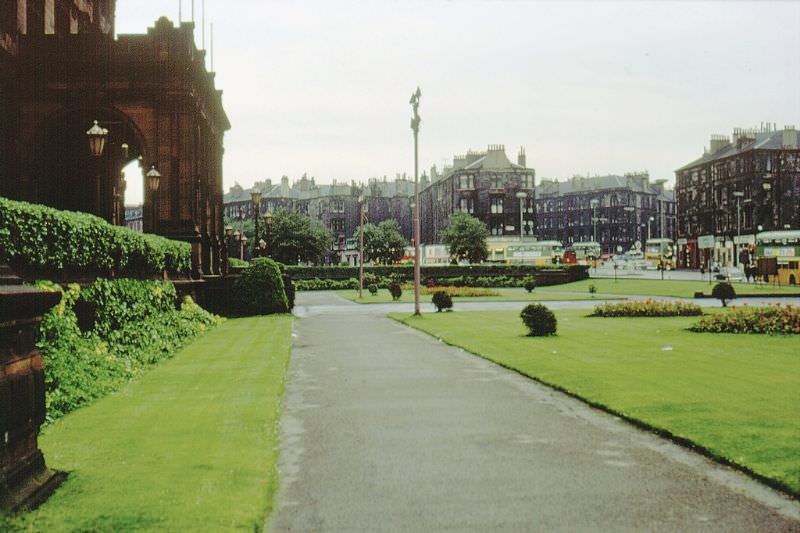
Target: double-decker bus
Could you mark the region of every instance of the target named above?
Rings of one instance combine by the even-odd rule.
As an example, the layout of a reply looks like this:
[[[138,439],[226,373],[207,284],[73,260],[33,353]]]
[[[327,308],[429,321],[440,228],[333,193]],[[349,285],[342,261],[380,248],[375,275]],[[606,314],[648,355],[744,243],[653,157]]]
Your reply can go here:
[[[674,244],[672,240],[667,238],[651,238],[646,241],[644,255],[644,260],[647,268],[657,269],[661,264],[667,270],[671,270],[675,268]]]
[[[514,263],[526,263],[541,266],[557,264],[562,261],[564,251],[560,241],[536,241],[538,242],[514,245],[509,245],[506,249],[508,261]]]
[[[758,233],[755,238],[756,242],[755,258],[759,266],[760,275],[766,274],[776,276],[778,283],[794,285],[800,283],[800,230],[784,230],[782,231],[770,231]],[[768,268],[771,272],[765,272]]]
[[[584,242],[575,242],[572,244],[572,248],[575,254],[576,263],[583,265],[589,265],[595,267],[602,254],[602,249],[599,243],[592,241],[588,241]]]

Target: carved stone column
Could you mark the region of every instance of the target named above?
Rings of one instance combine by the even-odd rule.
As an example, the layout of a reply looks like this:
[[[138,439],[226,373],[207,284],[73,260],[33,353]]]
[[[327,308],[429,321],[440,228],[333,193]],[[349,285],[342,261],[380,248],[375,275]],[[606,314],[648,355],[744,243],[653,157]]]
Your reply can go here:
[[[35,345],[39,325],[44,313],[59,302],[60,294],[22,286],[19,281],[0,259],[0,512],[10,512],[37,505],[46,499],[66,476],[47,468],[42,454],[38,447],[39,428],[45,419],[45,395],[44,360]]]

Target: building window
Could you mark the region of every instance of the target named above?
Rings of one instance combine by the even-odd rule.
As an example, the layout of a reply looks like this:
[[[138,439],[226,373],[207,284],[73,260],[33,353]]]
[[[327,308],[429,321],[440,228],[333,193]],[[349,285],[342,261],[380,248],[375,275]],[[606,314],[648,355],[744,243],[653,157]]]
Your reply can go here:
[[[460,175],[458,185],[460,189],[474,189],[474,175]]]
[[[345,208],[344,201],[343,199],[334,199],[332,202],[331,212],[336,213],[344,213]]]
[[[503,187],[503,181],[501,176],[496,174],[490,177],[490,188],[495,189],[502,189]]]
[[[534,179],[533,175],[530,174],[526,174],[522,176],[522,182],[521,186],[524,188],[533,188],[534,186]]]
[[[331,229],[335,236],[344,232],[345,228],[345,223],[344,219],[338,218],[331,220]]]
[[[472,214],[473,212],[473,199],[466,197],[461,197],[459,207],[460,211]]]
[[[493,236],[502,236],[503,234],[503,222],[501,221],[495,221],[491,223],[490,228],[490,234]]]
[[[503,197],[492,197],[490,200],[490,213],[495,214],[503,214]]]

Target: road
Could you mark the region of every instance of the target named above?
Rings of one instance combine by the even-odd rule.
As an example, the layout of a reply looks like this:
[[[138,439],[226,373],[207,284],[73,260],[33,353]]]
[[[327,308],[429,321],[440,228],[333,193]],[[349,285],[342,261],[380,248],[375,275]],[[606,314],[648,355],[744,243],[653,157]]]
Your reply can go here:
[[[574,531],[800,531],[800,505],[746,477],[510,371],[442,343],[383,316],[382,306],[352,304],[331,293],[299,293],[294,347],[284,403],[279,471],[280,486],[269,530],[277,532],[413,532],[453,531],[474,532]]]

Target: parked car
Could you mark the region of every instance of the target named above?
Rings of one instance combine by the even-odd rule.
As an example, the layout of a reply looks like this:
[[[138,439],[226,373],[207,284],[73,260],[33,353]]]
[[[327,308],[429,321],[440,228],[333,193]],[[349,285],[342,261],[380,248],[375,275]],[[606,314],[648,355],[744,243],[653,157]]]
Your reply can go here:
[[[717,273],[714,274],[715,279],[722,281],[744,281],[744,276],[743,271],[736,267],[720,267]]]

